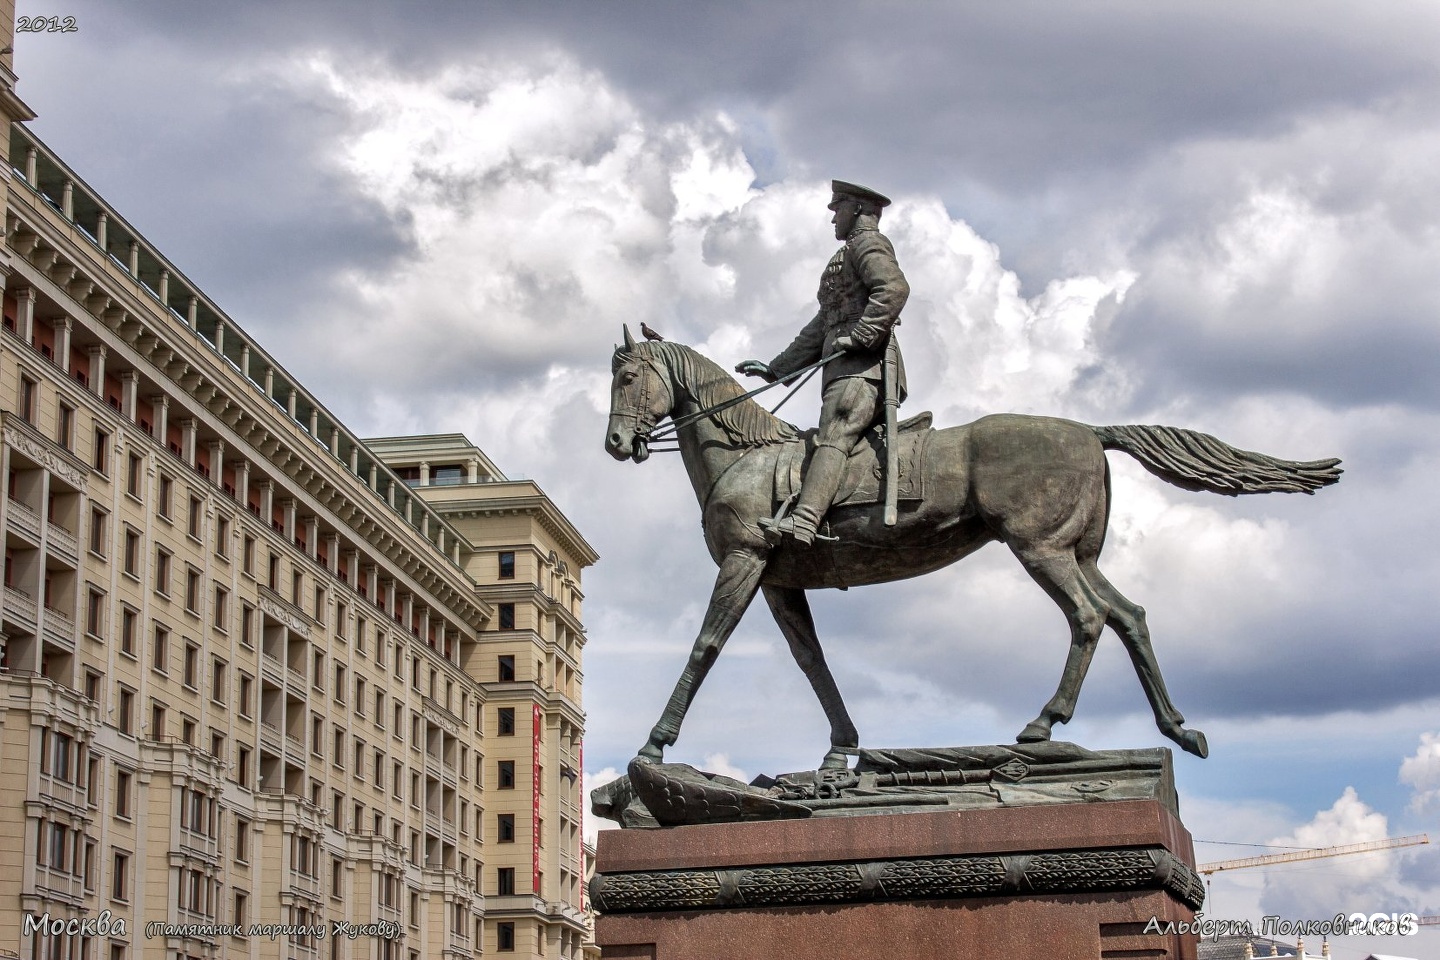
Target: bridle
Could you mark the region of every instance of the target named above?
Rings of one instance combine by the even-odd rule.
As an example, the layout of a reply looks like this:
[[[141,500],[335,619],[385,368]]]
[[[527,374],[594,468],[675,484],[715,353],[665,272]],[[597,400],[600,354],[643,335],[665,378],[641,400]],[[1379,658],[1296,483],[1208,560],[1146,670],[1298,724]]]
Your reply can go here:
[[[668,425],[655,430],[653,421],[649,424],[650,430],[643,433],[639,427],[641,419],[638,414],[632,415],[636,423],[637,437],[642,437],[647,444],[670,437],[682,429],[698,421],[741,403],[777,386],[788,384],[797,380],[791,390],[772,410],[772,415],[821,368],[842,355],[844,351],[837,351],[816,362],[740,395],[679,417],[672,418]],[[646,363],[663,379],[659,369],[650,357],[639,357]],[[651,447],[651,452],[668,452],[678,449],[678,445],[657,450]],[[642,402],[648,399],[648,394],[642,392]]]

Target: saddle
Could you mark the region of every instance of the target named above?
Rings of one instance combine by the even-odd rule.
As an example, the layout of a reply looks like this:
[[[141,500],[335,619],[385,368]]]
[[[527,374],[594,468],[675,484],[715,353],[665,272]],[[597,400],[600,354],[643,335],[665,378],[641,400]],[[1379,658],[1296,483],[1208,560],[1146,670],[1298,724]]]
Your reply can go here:
[[[869,505],[883,500],[884,449],[881,424],[868,430],[850,453],[836,497],[831,506]],[[899,480],[897,487],[899,500],[913,502],[924,500],[924,463],[929,440],[933,433],[931,411],[925,411],[897,424]],[[802,432],[799,442],[782,444],[775,468],[774,504],[778,505],[799,491],[804,467],[812,450],[817,429]]]

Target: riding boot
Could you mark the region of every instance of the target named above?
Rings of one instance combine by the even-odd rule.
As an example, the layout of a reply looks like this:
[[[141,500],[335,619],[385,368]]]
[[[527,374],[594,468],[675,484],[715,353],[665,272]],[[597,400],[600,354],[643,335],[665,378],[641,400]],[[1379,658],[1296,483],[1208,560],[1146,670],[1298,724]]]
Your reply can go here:
[[[789,515],[775,522],[763,520],[760,525],[778,537],[788,534],[801,544],[810,545],[816,539],[819,524],[831,505],[838,490],[848,456],[846,452],[836,447],[826,445],[815,448],[805,473],[795,508]]]

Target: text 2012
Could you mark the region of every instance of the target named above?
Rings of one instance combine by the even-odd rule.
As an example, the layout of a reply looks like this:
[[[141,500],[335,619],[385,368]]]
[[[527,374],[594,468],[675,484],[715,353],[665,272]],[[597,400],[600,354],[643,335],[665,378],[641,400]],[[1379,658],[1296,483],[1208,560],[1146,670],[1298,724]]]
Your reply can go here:
[[[78,31],[77,19],[73,16],[61,17],[39,17],[21,16],[16,19],[15,33],[38,32],[64,33]]]

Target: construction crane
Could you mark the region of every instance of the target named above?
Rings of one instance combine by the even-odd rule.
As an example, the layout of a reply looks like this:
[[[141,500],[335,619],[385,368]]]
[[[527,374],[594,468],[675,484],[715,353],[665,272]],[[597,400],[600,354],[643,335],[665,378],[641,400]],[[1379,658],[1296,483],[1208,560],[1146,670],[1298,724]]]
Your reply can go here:
[[[1430,842],[1427,834],[1409,836],[1361,843],[1293,851],[1282,853],[1204,863],[1197,866],[1197,872],[1206,876],[1222,871],[1272,865],[1282,863],[1341,856],[1426,844]],[[1421,922],[1440,923],[1440,917],[1432,918],[1422,918]]]

